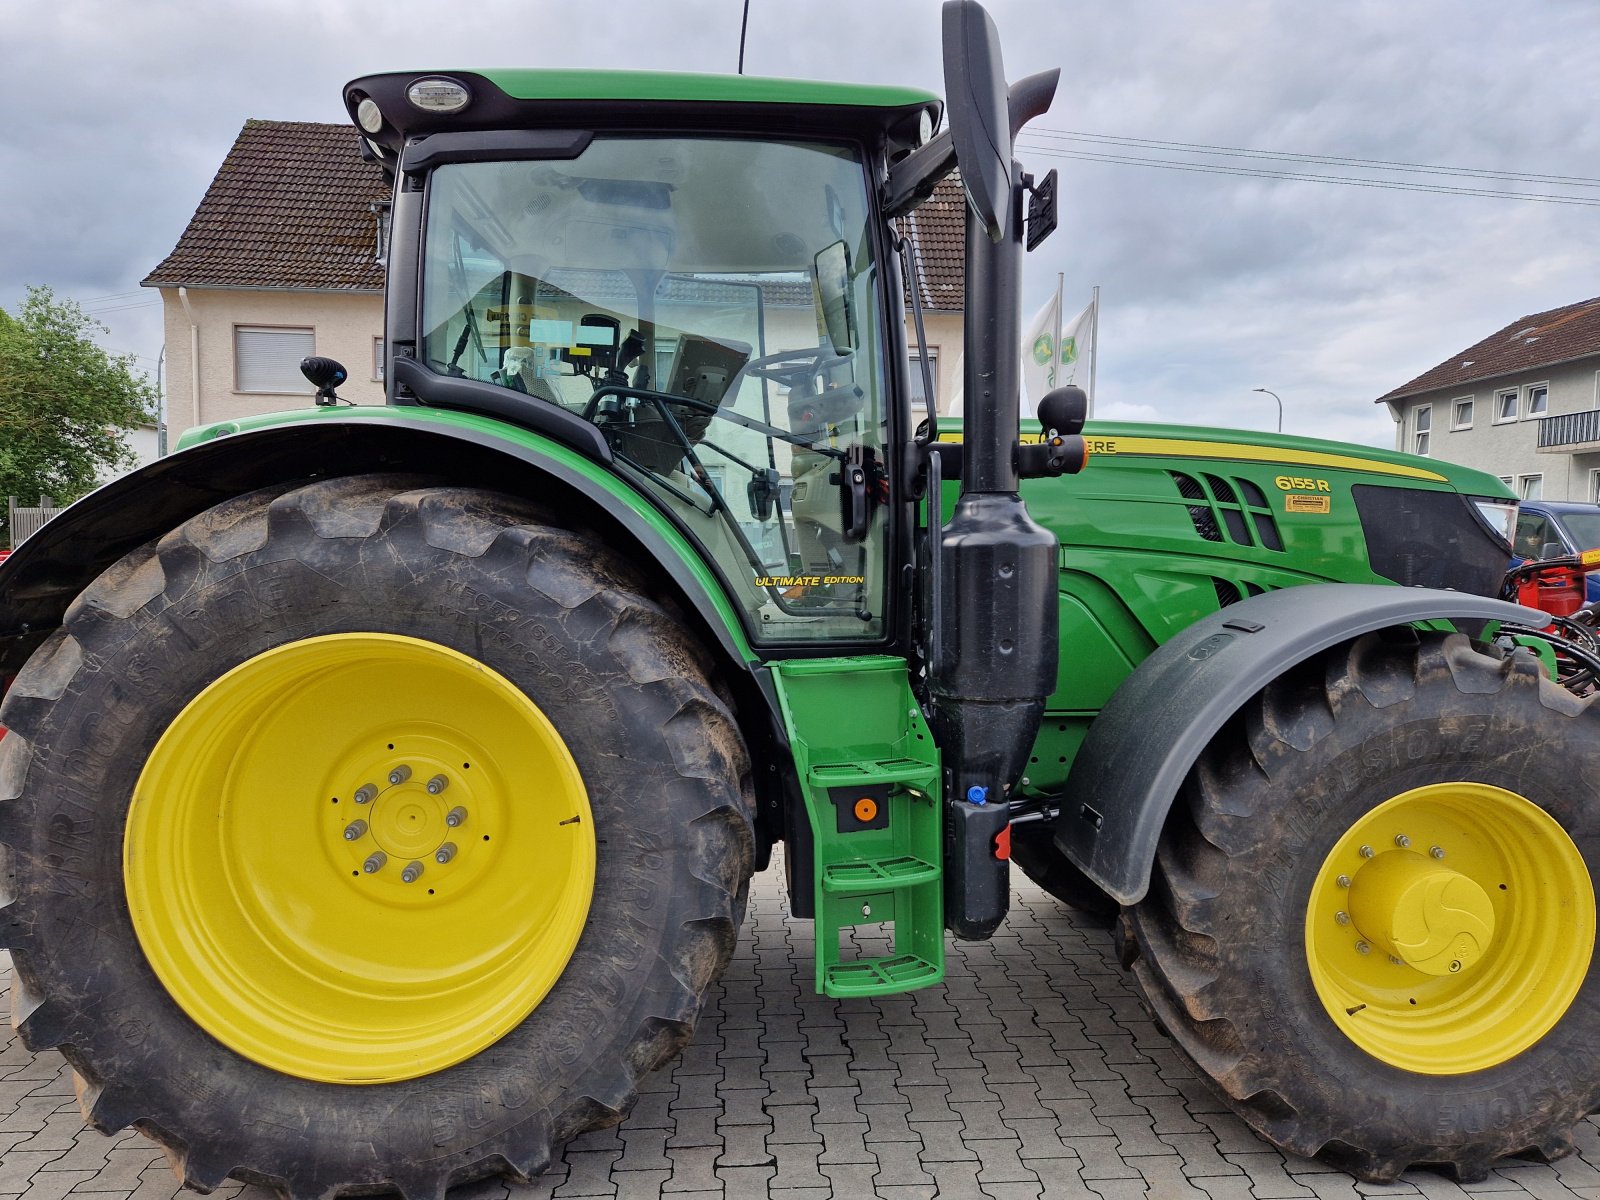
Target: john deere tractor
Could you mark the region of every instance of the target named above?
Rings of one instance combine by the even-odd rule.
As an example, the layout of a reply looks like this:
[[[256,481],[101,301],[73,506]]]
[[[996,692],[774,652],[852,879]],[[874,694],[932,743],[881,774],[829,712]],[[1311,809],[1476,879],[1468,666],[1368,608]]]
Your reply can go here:
[[[1290,437],[1085,422],[1083,394],[1063,388],[1018,421],[1019,292],[1024,246],[1050,230],[1053,189],[1013,161],[1015,133],[1051,103],[1055,72],[1006,85],[994,25],[972,0],[944,6],[947,100],[900,88],[642,73],[516,70],[364,76],[344,91],[364,152],[392,177],[383,407],[339,407],[340,366],[308,359],[318,407],[190,430],[180,451],[80,501],[0,566],[0,678],[16,673],[0,715],[0,836],[5,862],[0,942],[14,956],[14,1022],[28,1047],[60,1047],[97,1129],[136,1127],[162,1143],[189,1186],[256,1179],[295,1199],[396,1190],[422,1200],[475,1177],[538,1175],[562,1140],[627,1114],[641,1078],[680,1051],[734,946],[751,878],[781,842],[792,911],[816,924],[816,988],[830,997],[871,997],[941,983],[946,937],[986,938],[1006,916],[1011,861],[1070,904],[1118,915],[1142,995],[1198,1071],[1267,1139],[1377,1181],[1424,1162],[1473,1178],[1502,1154],[1566,1152],[1573,1123],[1600,1103],[1594,876],[1600,845],[1600,719],[1502,628],[1546,620],[1496,598],[1516,503],[1494,478],[1423,458]],[[914,261],[905,219],[956,166],[967,198],[966,419],[960,431],[914,418],[901,299]]]

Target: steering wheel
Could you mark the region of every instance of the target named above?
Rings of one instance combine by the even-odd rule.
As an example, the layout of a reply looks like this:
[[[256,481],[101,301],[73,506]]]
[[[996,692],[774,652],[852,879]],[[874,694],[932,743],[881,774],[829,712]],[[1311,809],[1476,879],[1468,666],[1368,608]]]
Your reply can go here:
[[[753,358],[744,363],[743,372],[758,378],[768,379],[794,391],[823,372],[850,362],[851,353],[836,354],[828,347],[819,346],[808,350],[797,349]]]

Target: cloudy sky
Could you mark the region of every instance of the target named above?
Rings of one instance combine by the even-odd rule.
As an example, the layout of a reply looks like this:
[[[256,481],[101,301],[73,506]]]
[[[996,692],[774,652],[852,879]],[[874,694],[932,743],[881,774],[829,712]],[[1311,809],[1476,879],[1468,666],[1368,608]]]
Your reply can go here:
[[[1591,65],[1600,59],[1600,7],[1591,0],[1339,0],[1129,0],[1116,4],[1038,0],[992,0],[1011,78],[1059,64],[1066,72],[1053,109],[1024,140],[1024,163],[1063,176],[1063,227],[1028,260],[1024,319],[1046,300],[1064,271],[1069,312],[1103,289],[1097,405],[1103,414],[1270,429],[1278,418],[1265,386],[1283,397],[1286,431],[1391,445],[1392,422],[1373,399],[1519,316],[1600,294],[1600,177],[1600,156]],[[741,0],[618,0],[569,4],[543,0],[359,4],[344,0],[0,0],[0,70],[13,114],[0,133],[0,306],[11,308],[30,283],[85,302],[111,329],[102,341],[154,370],[162,339],[159,302],[137,283],[171,248],[246,118],[342,120],[341,84],[366,71],[522,65],[730,71],[736,62]],[[937,0],[751,0],[747,70],[756,74],[913,84],[941,92]],[[1570,203],[1422,192],[1417,186],[1569,197]],[[1238,171],[1340,176],[1358,185],[1263,177]],[[1459,173],[1320,162],[1308,156],[1448,169]],[[1258,152],[1253,156],[1195,153],[1201,145]]]

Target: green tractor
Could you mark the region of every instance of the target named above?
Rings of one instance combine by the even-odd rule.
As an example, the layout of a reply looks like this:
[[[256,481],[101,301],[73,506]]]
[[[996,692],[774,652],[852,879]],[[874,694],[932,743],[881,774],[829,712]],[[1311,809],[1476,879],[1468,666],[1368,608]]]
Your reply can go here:
[[[16,673],[0,715],[1,944],[14,956],[14,1023],[29,1048],[60,1047],[94,1126],[147,1132],[199,1191],[242,1177],[303,1199],[394,1190],[421,1200],[472,1178],[537,1176],[565,1138],[624,1118],[641,1078],[679,1053],[735,944],[751,878],[781,842],[792,911],[816,922],[816,987],[830,997],[871,997],[940,983],[946,936],[986,938],[1006,916],[1011,861],[1067,903],[1121,917],[1126,955],[1147,1003],[1199,1072],[1264,1137],[1376,1181],[1423,1162],[1475,1178],[1499,1155],[1567,1152],[1572,1124],[1600,1104],[1594,877],[1600,841],[1598,716],[1501,628],[1545,619],[1496,598],[1516,503],[1493,477],[1422,458],[1290,437],[1085,422],[1082,393],[1052,392],[1036,426],[1018,421],[1019,292],[1024,244],[1049,232],[1052,190],[1013,162],[1016,130],[1049,107],[1055,72],[1006,86],[993,24],[972,0],[944,6],[947,100],[899,88],[617,72],[515,71],[372,75],[345,90],[364,148],[394,179],[386,306],[386,407],[339,408],[337,363],[308,359],[318,407],[191,430],[179,452],[84,499],[0,566],[0,678]],[[914,422],[901,303],[912,254],[902,222],[958,164],[968,201],[965,428]]]

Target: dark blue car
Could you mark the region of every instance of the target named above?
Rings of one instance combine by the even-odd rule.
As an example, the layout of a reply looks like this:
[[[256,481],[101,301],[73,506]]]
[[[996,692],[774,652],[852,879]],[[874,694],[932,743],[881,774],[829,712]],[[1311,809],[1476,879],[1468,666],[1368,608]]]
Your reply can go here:
[[[1558,501],[1526,500],[1520,504],[1513,547],[1517,562],[1579,554],[1586,550],[1600,548],[1600,504]],[[1587,575],[1586,601],[1600,601],[1600,571]]]

